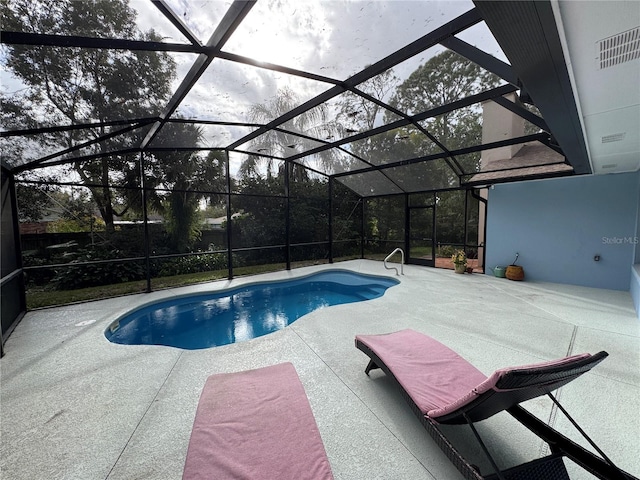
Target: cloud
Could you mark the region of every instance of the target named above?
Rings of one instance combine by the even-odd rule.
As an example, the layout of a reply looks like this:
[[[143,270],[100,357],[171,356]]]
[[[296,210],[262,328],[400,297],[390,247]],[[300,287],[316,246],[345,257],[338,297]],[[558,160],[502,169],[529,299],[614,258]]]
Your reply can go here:
[[[222,50],[263,61],[322,75],[342,81],[472,8],[472,0],[442,1],[392,0],[388,1],[308,0],[263,0],[256,3]],[[186,118],[248,122],[251,106],[265,104],[276,96],[278,91],[287,88],[296,92],[301,103],[331,88],[330,84],[216,58],[186,97],[176,113]],[[227,0],[166,0],[166,4],[193,32],[202,42],[206,42],[232,3]],[[146,0],[132,0],[131,5],[137,12],[138,27],[143,30],[155,29],[166,41],[184,43],[186,39],[157,8]],[[435,47],[394,68],[395,73],[401,81],[443,47]],[[197,58],[196,54],[170,53],[177,65],[177,77],[173,86],[175,91]],[[486,27],[478,27],[466,34],[469,41],[481,47],[485,45],[494,53],[497,44]],[[3,75],[3,89],[15,89],[21,87],[4,70]]]
[[[472,1],[357,1],[335,0],[271,0],[257,2],[222,50],[262,61],[323,75],[338,80],[344,80],[355,73],[387,56],[472,8]],[[200,93],[197,98],[205,103],[219,102],[218,94],[243,111],[253,102],[262,103],[286,86],[295,88],[305,100],[310,93],[317,94],[331,85],[312,85],[307,81],[296,80],[287,75],[242,65],[221,68],[217,63],[201,80],[196,90],[216,92],[211,99]],[[170,0],[168,4],[184,17],[186,22],[202,36],[208,36],[205,24],[211,32],[222,16],[221,5],[227,2],[196,2],[197,10],[188,0]],[[437,47],[396,68],[396,74],[403,80],[422,63],[443,48]],[[182,72],[189,66],[182,63],[179,68]],[[248,94],[247,88],[254,90]],[[235,121],[240,117],[233,115]]]

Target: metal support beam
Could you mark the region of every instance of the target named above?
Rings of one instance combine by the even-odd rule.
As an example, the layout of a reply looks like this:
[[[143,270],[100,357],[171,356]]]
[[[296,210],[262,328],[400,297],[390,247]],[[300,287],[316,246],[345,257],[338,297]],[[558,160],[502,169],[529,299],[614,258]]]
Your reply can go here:
[[[230,145],[228,149],[234,149],[271,129],[280,125],[300,114],[309,110],[351,88],[380,74],[402,62],[441,42],[448,37],[460,32],[482,21],[482,17],[476,9],[472,9],[444,25],[436,29],[388,56],[357,73],[340,84],[308,101],[294,110],[272,121],[263,128],[249,134]]]
[[[140,152],[139,157],[140,185],[141,185],[142,203],[144,234],[143,236],[144,240],[145,275],[146,277],[146,292],[148,293],[152,291],[151,282],[151,268],[150,255],[151,251],[150,244],[151,239],[150,235],[148,217],[148,209],[147,204],[148,202],[146,184],[145,166],[144,159],[144,152]]]
[[[575,98],[558,31],[550,0],[474,0],[476,7],[481,13],[487,25],[509,60],[510,64],[545,119],[563,151],[577,174],[587,174],[592,172]]]
[[[360,140],[391,130],[419,122],[428,118],[432,118],[437,116],[487,100],[502,96],[515,91],[517,87],[510,85],[504,85],[490,90],[473,95],[446,105],[440,106],[417,115],[392,122],[388,124],[360,133],[351,136],[307,151],[287,158],[293,160],[324,151],[334,147]],[[442,158],[449,155],[454,155],[454,152],[446,152],[436,158]]]
[[[230,164],[229,151],[225,151],[225,167],[226,187],[227,191],[226,196],[226,208],[227,226],[226,230],[227,246],[228,280],[233,279],[233,265],[232,244],[233,242],[232,227],[231,190],[232,182],[231,183]]]
[[[77,157],[61,159],[60,160],[42,163],[35,165],[32,163],[27,164],[17,167],[12,170],[13,173],[18,174],[33,169],[44,168],[82,161],[87,161],[113,156],[136,154],[140,151],[138,148],[129,148],[127,149],[110,151]]]
[[[541,141],[549,136],[544,133],[529,135],[475,146],[467,147],[451,151],[451,154],[457,156],[505,146],[535,141]],[[446,154],[440,153],[389,163],[382,165],[354,171],[338,173],[332,176],[338,178],[351,175],[383,170],[391,168],[425,162],[443,158]]]
[[[346,80],[345,84],[349,87],[355,86],[380,74],[402,62],[441,42],[447,38],[452,36],[473,26],[482,21],[482,17],[477,9],[474,8],[409,44],[392,54],[373,64]]]
[[[163,14],[189,41],[192,45],[203,46],[199,39],[195,36],[189,27],[184,23],[180,17],[176,15],[174,11],[168,6],[164,0],[151,0],[152,2]]]
[[[440,44],[462,56],[486,70],[498,76],[513,85],[518,86],[519,82],[517,76],[510,65],[454,36],[451,36],[440,42]]]
[[[60,132],[104,127],[109,126],[140,124],[140,125],[149,124],[157,120],[157,117],[149,117],[145,118],[124,120],[118,120],[69,125],[63,126],[56,126],[27,129],[16,130],[0,131],[0,138],[18,136]]]
[[[291,227],[291,208],[290,187],[291,165],[289,161],[284,163],[285,171],[284,185],[285,193],[285,258],[286,270],[291,270],[291,243],[290,239]]]
[[[148,125],[148,122],[133,125],[110,133],[89,141],[81,143],[69,148],[41,158],[28,164],[29,168],[31,168],[45,163],[49,160],[52,160],[66,154],[72,153],[86,147],[97,144],[99,143]],[[76,161],[75,158],[65,159],[65,163]],[[107,155],[113,155],[115,152],[108,152]]]
[[[511,101],[504,97],[495,97],[493,101],[533,124],[537,126],[541,129],[547,132],[551,133],[549,128],[545,120],[527,109],[521,105],[515,103]]]
[[[202,53],[196,60],[160,116],[160,120],[155,123],[141,143],[140,147],[143,151],[158,133],[166,121],[173,113],[214,59],[216,55],[221,49],[232,34],[253,7],[256,2],[236,0],[232,3],[224,17],[210,38],[206,45],[208,54]]]
[[[252,66],[263,69],[280,72],[290,75],[306,78],[312,80],[335,85],[341,84],[341,81],[328,77],[271,63],[264,62],[247,57],[232,53],[220,51],[217,56],[223,59]]]
[[[334,193],[334,179],[329,176],[328,183],[329,208],[328,215],[328,227],[329,249],[329,256],[328,260],[331,265],[333,262],[333,252],[334,246],[333,229],[333,225]]]
[[[156,51],[201,53],[205,52],[207,48],[186,44],[180,44],[163,42],[122,39],[89,37],[70,35],[61,35],[43,34],[24,32],[2,31],[0,35],[0,39],[2,44],[25,45],[57,47],[70,47],[94,49],[126,50],[135,51]]]

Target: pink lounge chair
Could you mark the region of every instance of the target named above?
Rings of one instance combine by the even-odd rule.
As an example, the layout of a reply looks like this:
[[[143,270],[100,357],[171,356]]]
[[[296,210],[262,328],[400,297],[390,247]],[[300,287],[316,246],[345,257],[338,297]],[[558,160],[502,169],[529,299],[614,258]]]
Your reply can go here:
[[[570,480],[561,457],[566,456],[600,479],[607,480],[619,479],[623,480],[638,479],[616,467],[567,413],[551,392],[575,379],[602,361],[608,354],[604,352],[577,355],[538,364],[500,369],[488,377],[455,352],[432,338],[421,333],[409,329],[381,335],[357,335],[355,341],[356,347],[371,358],[365,370],[367,376],[372,369],[380,368],[399,386],[405,398],[430,434],[460,472],[469,480],[516,480],[535,479],[544,480]],[[504,410],[550,445],[551,455],[504,470],[500,470],[473,424]],[[519,403],[546,394],[551,399],[602,457],[595,455],[564,436],[521,407]],[[485,476],[457,451],[441,430],[439,424],[468,424],[495,472]]]
[[[262,368],[234,373],[212,375],[207,379],[199,401],[187,453],[182,480],[208,479],[250,480],[333,480],[329,462],[305,392],[294,367],[290,362]]]

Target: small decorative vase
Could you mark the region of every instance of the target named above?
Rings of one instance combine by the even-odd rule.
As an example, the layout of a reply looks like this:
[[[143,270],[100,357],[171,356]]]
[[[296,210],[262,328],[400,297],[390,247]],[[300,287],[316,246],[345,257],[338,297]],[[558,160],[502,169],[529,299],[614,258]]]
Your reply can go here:
[[[524,271],[522,267],[517,265],[509,265],[506,270],[506,278],[510,280],[518,281],[522,281],[524,278]]]
[[[505,278],[506,274],[506,268],[501,266],[497,266],[493,269],[495,277],[501,278]]]
[[[466,267],[466,265],[464,264],[454,264],[454,269],[455,273],[461,274],[465,273]]]

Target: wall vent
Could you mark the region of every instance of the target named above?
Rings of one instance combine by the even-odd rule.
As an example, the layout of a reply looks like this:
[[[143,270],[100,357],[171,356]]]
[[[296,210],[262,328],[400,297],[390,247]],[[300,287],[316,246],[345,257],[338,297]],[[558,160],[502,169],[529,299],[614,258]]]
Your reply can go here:
[[[625,136],[626,136],[626,132],[621,132],[623,133],[619,133],[603,136],[601,139],[602,144],[609,143],[618,142],[624,140]]]
[[[605,69],[620,64],[635,60],[640,58],[640,26],[601,40],[597,43],[598,53],[599,69]]]

